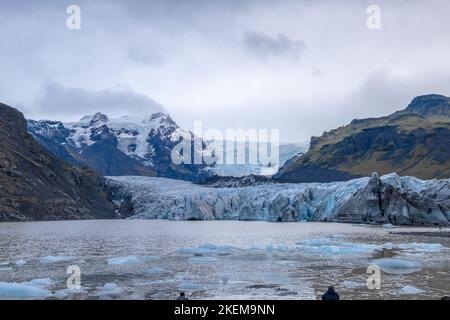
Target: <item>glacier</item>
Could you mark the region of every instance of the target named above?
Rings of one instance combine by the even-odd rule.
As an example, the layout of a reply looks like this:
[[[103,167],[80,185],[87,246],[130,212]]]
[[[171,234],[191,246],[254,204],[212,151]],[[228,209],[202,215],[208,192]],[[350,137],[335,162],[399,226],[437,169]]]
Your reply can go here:
[[[308,221],[317,221],[403,225],[425,225],[448,226],[450,217],[450,179],[424,181],[413,177],[402,177],[394,173],[380,177],[375,173],[371,176],[343,182],[323,183],[299,183],[295,184],[277,183],[264,183],[252,186],[236,187],[215,187],[200,185],[185,181],[163,178],[132,176],[108,177],[108,183],[117,202],[128,208],[127,217],[131,219],[207,220],[260,220],[285,222]]]

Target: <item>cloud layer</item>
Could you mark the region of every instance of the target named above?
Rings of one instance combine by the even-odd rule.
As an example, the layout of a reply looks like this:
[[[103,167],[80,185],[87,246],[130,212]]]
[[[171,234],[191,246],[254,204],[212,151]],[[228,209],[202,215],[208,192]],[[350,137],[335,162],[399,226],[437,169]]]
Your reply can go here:
[[[126,1],[78,0],[82,15],[82,30],[75,31],[66,29],[66,9],[73,1],[0,1],[0,62],[0,100],[22,109],[27,117],[60,119],[66,121],[78,119],[86,113],[102,111],[112,114],[145,113],[163,105],[182,126],[192,128],[194,120],[203,120],[205,128],[279,128],[282,141],[302,141],[325,130],[348,123],[351,119],[383,115],[405,107],[414,96],[427,93],[450,94],[450,42],[446,41],[450,27],[450,2],[444,0],[376,1],[381,9],[381,30],[368,30],[366,26],[367,8],[373,2],[356,0],[341,2],[325,0],[312,1],[292,0],[271,1],[267,0],[178,0]]]

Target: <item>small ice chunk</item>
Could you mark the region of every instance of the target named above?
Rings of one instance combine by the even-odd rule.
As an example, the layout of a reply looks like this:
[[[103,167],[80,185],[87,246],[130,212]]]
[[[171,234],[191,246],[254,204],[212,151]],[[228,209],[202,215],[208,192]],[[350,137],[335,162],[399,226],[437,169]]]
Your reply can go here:
[[[188,261],[194,263],[203,263],[205,264],[218,262],[219,260],[218,258],[212,257],[191,257],[193,258],[189,258]]]
[[[118,296],[122,294],[123,292],[123,290],[115,283],[106,283],[104,286],[100,287],[98,287],[99,290],[98,295],[101,296]]]
[[[378,265],[384,272],[394,274],[407,274],[415,272],[420,271],[422,267],[421,263],[416,261],[399,259],[395,258],[384,258],[372,260],[372,264]]]
[[[16,266],[20,267],[26,264],[26,261],[22,259],[19,260],[15,262]]]
[[[39,258],[40,263],[45,264],[49,264],[62,262],[66,262],[74,260],[75,258],[71,256],[46,256]]]
[[[178,289],[183,290],[195,291],[198,290],[203,290],[203,288],[201,285],[188,281],[183,281],[183,282],[179,284]]]
[[[147,273],[152,274],[160,274],[165,272],[165,269],[158,267],[153,267],[147,271],[149,272]]]
[[[227,254],[231,253],[232,250],[237,249],[236,248],[232,246],[226,245],[219,246],[214,244],[207,243],[202,245],[201,245],[196,248],[181,248],[177,250],[178,253],[183,254],[203,255],[210,254],[215,254],[220,255]]]
[[[363,288],[367,286],[363,283],[358,282],[349,280],[348,281],[344,281],[342,284],[343,287],[350,289],[354,289]]]
[[[144,259],[147,260],[151,261],[155,260],[159,260],[161,258],[158,256],[145,256]]]
[[[331,239],[327,238],[321,238],[317,239],[315,239],[303,240],[296,243],[300,245],[317,246],[324,246],[333,244],[333,242]]]
[[[0,272],[7,272],[12,271],[12,268],[10,267],[2,267],[4,268],[0,268]]]
[[[400,289],[399,292],[401,294],[418,294],[425,293],[425,290],[423,290],[419,288],[413,286],[407,285]]]
[[[134,256],[128,256],[126,257],[119,257],[111,258],[107,259],[107,264],[110,265],[133,265],[141,263],[141,261],[138,257]]]
[[[43,298],[49,296],[51,292],[45,289],[35,287],[28,285],[17,283],[0,282],[0,298]]]
[[[22,284],[31,286],[35,287],[44,288],[48,288],[54,285],[54,281],[49,278],[42,278],[40,279],[34,279],[30,281],[26,282],[22,282]]]
[[[405,244],[399,244],[395,247],[397,247],[400,249],[412,251],[431,252],[438,252],[446,248],[442,244],[438,243],[409,243]]]
[[[387,224],[383,224],[382,227],[385,228],[397,228],[397,226],[392,225],[394,224],[388,223]]]
[[[72,296],[78,294],[82,295],[83,294],[87,294],[87,291],[86,291],[82,289],[61,289],[63,290],[58,290],[52,295],[55,297],[60,299],[64,299],[72,295]]]

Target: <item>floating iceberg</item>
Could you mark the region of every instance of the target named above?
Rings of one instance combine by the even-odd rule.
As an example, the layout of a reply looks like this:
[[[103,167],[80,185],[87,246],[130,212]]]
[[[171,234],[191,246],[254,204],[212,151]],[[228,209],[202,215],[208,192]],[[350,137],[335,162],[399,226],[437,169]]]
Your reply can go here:
[[[318,239],[314,239],[297,242],[297,247],[305,253],[312,254],[339,255],[368,255],[373,254],[377,250],[381,250],[383,246],[372,244],[356,243],[346,242],[342,242],[334,241],[330,239],[326,238],[322,238]]]
[[[446,248],[442,244],[436,243],[409,243],[407,244],[401,244],[397,245],[397,248],[404,250],[412,251],[429,252],[438,252]]]
[[[81,289],[60,289],[62,290],[58,290],[52,295],[55,297],[59,299],[64,299],[71,296],[78,295],[86,295],[89,293],[85,290]]]
[[[108,283],[101,287],[98,287],[98,295],[101,297],[120,296],[123,292],[123,290],[115,283]]]
[[[110,265],[133,265],[138,264],[142,262],[138,257],[134,256],[128,256],[126,257],[119,257],[111,258],[107,259],[107,264]]]
[[[219,255],[223,255],[231,253],[234,250],[238,248],[234,248],[236,247],[225,245],[221,246],[213,244],[207,243],[199,246],[195,248],[181,248],[176,251],[181,254],[203,255],[214,254]]]
[[[203,288],[201,285],[188,281],[184,281],[178,285],[178,289],[180,290],[195,291],[199,290],[203,290]]]
[[[16,266],[20,267],[26,264],[26,261],[21,259],[21,260],[16,261]]]
[[[166,270],[162,268],[158,267],[153,267],[147,271],[150,274],[160,274],[165,272]]]
[[[189,262],[202,264],[215,263],[219,261],[219,259],[214,257],[193,257],[188,259]]]
[[[43,278],[39,279],[34,279],[30,281],[26,282],[22,282],[22,284],[35,287],[44,288],[48,288],[54,285],[54,281],[49,278]]]
[[[50,264],[55,263],[66,262],[75,260],[75,258],[70,256],[47,256],[39,258],[40,263],[45,264]]]
[[[20,298],[24,299],[29,298],[44,298],[50,295],[52,293],[48,290],[24,284],[16,283],[0,282],[0,298]]]
[[[418,294],[425,293],[426,291],[419,288],[412,286],[409,285],[405,286],[398,291],[400,292],[398,293],[407,295],[410,294]]]
[[[422,266],[420,262],[408,260],[399,259],[395,258],[383,258],[381,259],[376,259],[371,261],[371,263],[380,267],[383,272],[394,274],[404,274],[413,273],[421,270]]]

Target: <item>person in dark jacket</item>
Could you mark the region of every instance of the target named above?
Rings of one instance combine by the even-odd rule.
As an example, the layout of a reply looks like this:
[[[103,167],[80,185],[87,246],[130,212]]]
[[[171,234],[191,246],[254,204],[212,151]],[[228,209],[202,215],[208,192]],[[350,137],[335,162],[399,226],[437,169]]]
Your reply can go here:
[[[336,293],[333,286],[330,286],[327,291],[322,297],[322,300],[339,300],[339,296],[337,292]]]
[[[187,300],[189,299],[185,297],[185,293],[183,292],[182,291],[177,299],[178,300]]]

